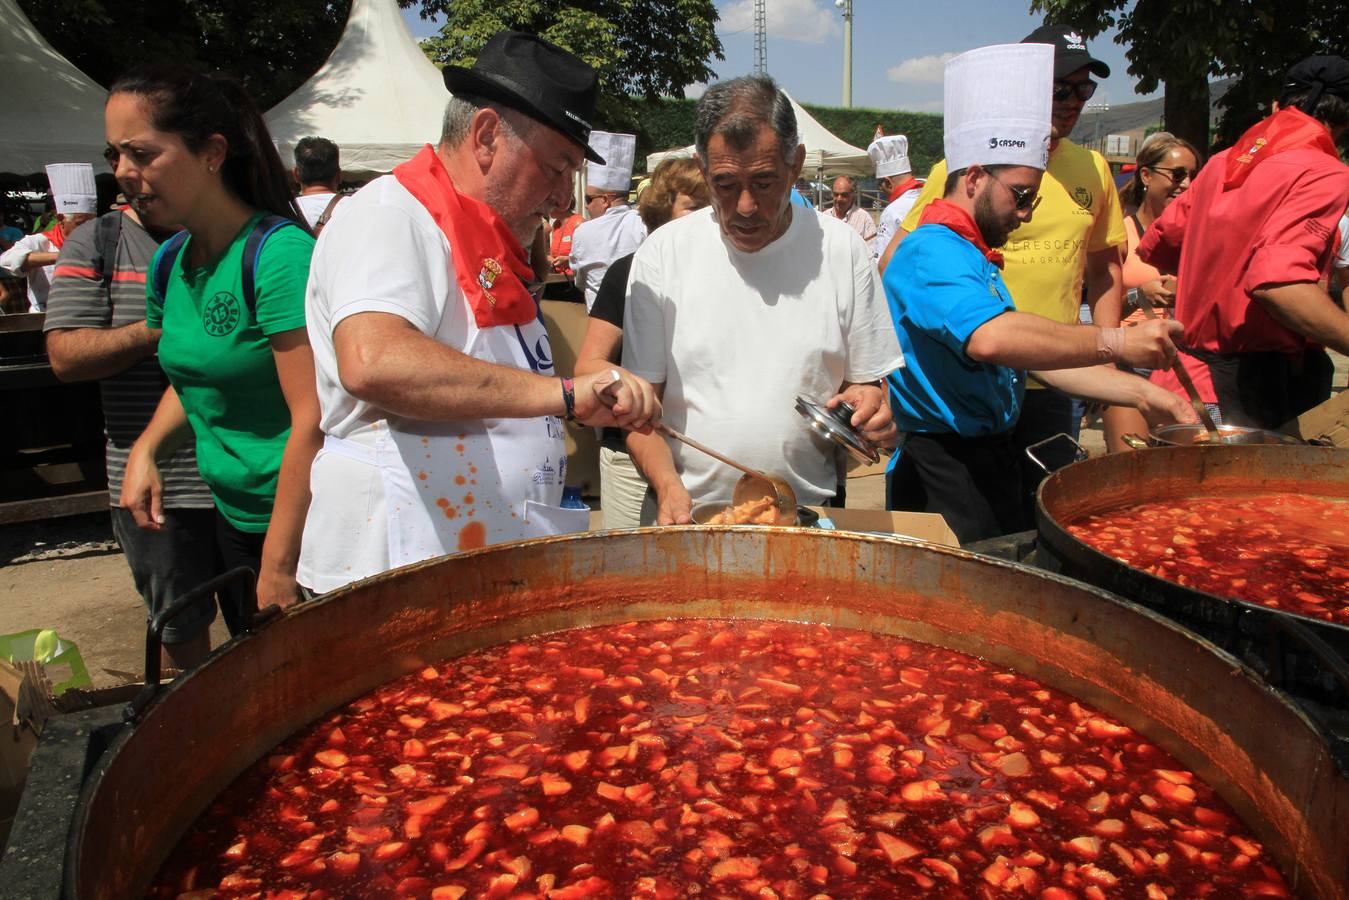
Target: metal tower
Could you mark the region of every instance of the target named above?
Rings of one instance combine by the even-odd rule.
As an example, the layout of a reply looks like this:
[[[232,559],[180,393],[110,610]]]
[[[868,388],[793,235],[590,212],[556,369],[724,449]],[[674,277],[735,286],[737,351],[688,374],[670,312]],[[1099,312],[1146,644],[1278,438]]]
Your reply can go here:
[[[765,10],[766,0],[755,0],[754,5],[755,48],[754,65],[754,75],[767,75],[766,8]]]

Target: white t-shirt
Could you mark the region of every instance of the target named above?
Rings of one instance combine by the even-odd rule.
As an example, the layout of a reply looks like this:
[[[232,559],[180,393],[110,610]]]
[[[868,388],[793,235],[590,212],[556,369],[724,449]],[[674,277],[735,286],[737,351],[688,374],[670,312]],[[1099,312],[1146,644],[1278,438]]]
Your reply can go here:
[[[605,273],[612,262],[633,252],[647,236],[646,226],[636,210],[626,205],[612,207],[599,217],[579,224],[573,234],[570,260],[575,284],[583,290],[587,309],[592,307]]]
[[[0,254],[0,266],[10,277],[27,279],[27,290],[30,312],[41,312],[45,311],[55,266],[55,263],[25,271],[22,268],[30,253],[50,253],[58,250],[54,243],[43,233],[27,235],[14,243],[9,249]]]
[[[795,208],[785,235],[754,254],[740,252],[724,239],[711,207],[671,222],[654,232],[636,253],[629,278],[622,364],[648,381],[664,384],[664,418],[669,425],[750,466],[786,477],[802,504],[818,504],[836,493],[835,447],[811,431],[794,407],[798,394],[822,403],[837,393],[843,382],[876,382],[903,365],[903,357],[869,251],[859,235],[844,222]],[[671,443],[675,466],[695,503],[729,503],[740,473],[679,443]]]
[[[895,234],[922,192],[922,185],[905,192],[888,204],[881,214],[877,228],[877,233],[874,243],[873,259],[878,260],[888,247]]]
[[[1333,266],[1340,269],[1349,268],[1349,213],[1341,217],[1338,226],[1340,243],[1336,258]]]
[[[343,215],[322,232],[315,247],[306,294],[306,318],[314,359],[323,433],[369,450],[389,446],[391,431],[460,443],[459,470],[433,467],[430,456],[406,460],[418,483],[446,495],[446,507],[454,506],[486,525],[486,544],[521,537],[511,529],[524,512],[509,507],[502,497],[556,506],[561,495],[566,463],[560,423],[554,416],[535,419],[420,422],[399,418],[346,392],[340,380],[332,334],[342,320],[357,313],[382,312],[400,316],[424,334],[473,357],[553,375],[551,352],[543,323],[538,318],[523,325],[479,328],[457,281],[448,239],[421,204],[391,175],[377,179],[342,203]],[[378,466],[335,451],[326,444],[311,468],[312,502],[305,526],[297,577],[302,585],[322,592],[391,568],[386,494]],[[502,471],[504,457],[492,447],[504,432],[523,446],[551,453],[550,472]]]
[[[296,196],[296,202],[311,228],[316,226],[318,219],[334,196],[333,192],[326,192]],[[334,215],[340,206],[347,201],[339,201],[338,206],[334,208]]]

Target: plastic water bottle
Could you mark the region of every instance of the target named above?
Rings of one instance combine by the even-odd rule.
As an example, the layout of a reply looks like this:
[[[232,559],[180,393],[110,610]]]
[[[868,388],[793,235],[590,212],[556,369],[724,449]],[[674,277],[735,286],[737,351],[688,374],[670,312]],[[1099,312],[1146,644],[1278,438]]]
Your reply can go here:
[[[564,486],[564,489],[561,502],[561,507],[568,509],[581,509],[588,510],[591,508],[582,500],[581,489],[577,486]]]

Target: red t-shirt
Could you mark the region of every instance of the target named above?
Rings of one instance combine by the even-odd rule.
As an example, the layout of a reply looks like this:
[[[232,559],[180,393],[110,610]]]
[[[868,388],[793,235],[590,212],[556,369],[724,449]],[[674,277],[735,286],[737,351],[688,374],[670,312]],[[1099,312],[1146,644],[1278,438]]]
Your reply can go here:
[[[1349,168],[1327,153],[1313,148],[1293,148],[1263,160],[1239,187],[1224,187],[1229,149],[1218,153],[1206,164],[1191,187],[1174,200],[1143,236],[1137,251],[1142,260],[1178,276],[1175,318],[1185,325],[1184,341],[1193,348],[1218,353],[1267,352],[1298,354],[1308,347],[1306,338],[1282,326],[1250,294],[1271,284],[1321,281],[1329,273],[1337,224],[1349,203]],[[1207,365],[1193,357],[1180,355],[1205,402],[1217,402]],[[1171,372],[1157,370],[1151,380],[1180,394],[1180,386]]]
[[[551,231],[550,244],[550,257],[564,257],[570,255],[572,247],[572,239],[575,228],[585,220],[580,214],[572,214],[559,225],[555,225]],[[572,274],[572,269],[568,266],[558,271],[568,275]]]
[[[1212,157],[1188,191],[1181,194],[1152,225],[1139,243],[1140,258],[1178,276],[1176,316],[1185,326],[1185,340],[1191,347],[1221,353],[1252,352],[1300,353],[1307,339],[1281,326],[1250,294],[1262,286],[1281,283],[1322,281],[1329,273],[1337,224],[1349,204],[1349,168],[1320,150],[1298,147],[1265,159],[1240,187],[1223,189],[1228,149]]]

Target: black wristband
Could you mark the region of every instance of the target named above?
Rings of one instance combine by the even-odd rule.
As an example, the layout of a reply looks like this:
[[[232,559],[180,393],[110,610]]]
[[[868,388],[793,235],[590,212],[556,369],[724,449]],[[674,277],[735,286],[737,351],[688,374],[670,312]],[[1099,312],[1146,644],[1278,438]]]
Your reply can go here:
[[[563,396],[565,407],[565,418],[568,422],[576,420],[575,411],[575,393],[574,380],[569,377],[562,377],[561,380]]]

